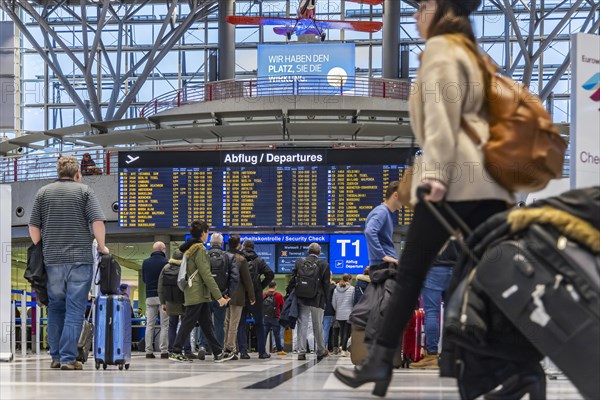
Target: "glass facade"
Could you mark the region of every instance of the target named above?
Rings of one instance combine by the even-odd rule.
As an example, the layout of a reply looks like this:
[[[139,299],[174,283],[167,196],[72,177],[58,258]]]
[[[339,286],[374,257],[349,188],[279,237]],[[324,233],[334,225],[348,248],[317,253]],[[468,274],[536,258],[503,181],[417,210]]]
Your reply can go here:
[[[513,10],[515,19],[531,53],[543,49],[529,69],[519,53],[521,47],[508,15],[489,1],[484,1],[483,8],[473,16],[476,32],[483,48],[500,66],[509,67],[515,80],[528,80],[532,91],[538,93],[545,87],[569,56],[570,34],[594,23],[600,18],[600,12],[591,13],[593,5],[586,1],[570,16],[569,9],[575,1],[544,0],[532,23],[528,2],[516,2]],[[121,25],[108,14],[106,24],[102,29],[102,39],[105,51],[98,51],[99,60],[89,72],[97,88],[96,92],[102,115],[106,116],[108,105],[115,83],[113,71],[118,67],[123,75],[147,55],[156,41],[168,12],[167,4],[147,3]],[[209,77],[209,57],[218,50],[218,17],[216,12],[191,24],[178,42],[152,70],[123,117],[137,117],[143,105],[157,96],[183,87],[207,81]],[[85,123],[85,117],[73,101],[63,83],[35,49],[31,41],[22,35],[20,56],[21,122],[20,130],[31,131],[60,128]],[[91,101],[84,75],[60,44],[69,48],[80,61],[84,61],[82,23],[77,17],[83,14],[79,6],[71,5],[67,7],[59,7],[47,16],[47,21],[56,34],[46,43],[44,31],[31,15],[21,10],[21,19],[34,40],[42,46],[48,45],[55,49],[57,65],[86,105]],[[255,77],[257,66],[257,45],[261,43],[286,43],[286,37],[274,34],[272,27],[238,26],[235,31],[236,47],[235,72],[238,79]],[[349,31],[327,30],[327,40],[356,42],[356,75],[381,77],[382,59],[382,31],[373,34]],[[339,0],[318,0],[316,16],[320,19],[350,19],[383,21],[383,5],[371,6]],[[277,16],[296,15],[296,0],[236,0],[235,5],[237,15],[256,16],[262,15]],[[401,9],[400,45],[409,51],[410,77],[414,76],[423,44],[418,38],[413,17],[414,8],[403,2]],[[553,89],[549,107],[556,122],[570,122],[570,73],[567,67]],[[119,86],[117,103],[122,102],[144,68],[143,61],[139,68]],[[86,10],[89,26],[95,29],[100,15],[100,7],[89,6]],[[177,5],[176,23],[182,22],[191,10],[184,2]],[[114,7],[114,12],[121,17],[132,10],[130,6]],[[95,36],[91,31],[87,39],[89,47]],[[556,28],[558,34],[546,43],[549,36]],[[8,20],[3,12],[0,18]]]

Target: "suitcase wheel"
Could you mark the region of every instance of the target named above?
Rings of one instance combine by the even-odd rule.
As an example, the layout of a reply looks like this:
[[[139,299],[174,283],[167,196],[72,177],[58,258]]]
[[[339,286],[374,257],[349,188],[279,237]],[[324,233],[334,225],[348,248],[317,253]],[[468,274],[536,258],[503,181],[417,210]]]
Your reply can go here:
[[[129,370],[130,364],[125,364],[125,369],[128,370]]]
[[[401,366],[403,368],[410,368],[411,360],[408,356],[407,358],[403,358]]]
[[[96,370],[99,370],[100,366],[100,363],[98,362],[96,362],[95,365]]]
[[[106,370],[107,369],[107,365],[105,362],[103,365],[103,370]]]
[[[124,367],[123,364],[119,364],[118,367],[119,370],[122,371]]]

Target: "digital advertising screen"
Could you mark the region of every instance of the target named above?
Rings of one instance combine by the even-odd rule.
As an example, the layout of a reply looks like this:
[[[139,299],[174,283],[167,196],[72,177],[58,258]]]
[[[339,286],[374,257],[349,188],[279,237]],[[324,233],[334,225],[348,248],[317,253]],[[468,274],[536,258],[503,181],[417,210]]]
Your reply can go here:
[[[235,228],[302,228],[307,231],[318,231],[322,229],[359,228],[363,226],[369,212],[383,201],[388,183],[400,178],[407,166],[398,162],[406,160],[410,149],[297,149],[291,150],[237,151],[199,151],[119,152],[119,223],[122,228],[188,228],[193,220],[205,220],[212,230]],[[412,218],[412,210],[402,208],[397,215],[397,224],[409,224]]]
[[[327,88],[331,89],[331,93],[348,93],[354,89],[354,79],[350,79],[355,76],[355,45],[351,43],[325,43],[305,45],[301,44],[285,45],[258,45],[258,58],[257,62],[258,72],[258,91],[265,90],[272,90],[274,82],[298,82],[298,94],[327,93]],[[325,78],[323,81],[306,79],[311,76],[321,76]],[[311,82],[318,82],[318,87],[311,88]],[[260,86],[264,82],[264,89]]]
[[[254,249],[258,256],[260,256],[273,271],[276,272],[275,244],[266,244],[263,243],[259,244],[255,244],[255,249]]]
[[[291,274],[297,260],[308,256],[308,248],[310,243],[286,243],[276,245],[277,259],[277,273],[282,274]],[[321,251],[320,258],[328,263],[329,257],[328,243],[320,243]]]

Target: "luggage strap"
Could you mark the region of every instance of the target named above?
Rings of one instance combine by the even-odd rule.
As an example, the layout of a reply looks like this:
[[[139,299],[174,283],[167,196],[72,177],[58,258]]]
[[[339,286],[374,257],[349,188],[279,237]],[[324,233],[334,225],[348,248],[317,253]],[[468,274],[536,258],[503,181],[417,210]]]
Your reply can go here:
[[[417,188],[417,197],[419,202],[423,202],[435,218],[450,235],[450,236],[454,236],[462,251],[477,264],[481,261],[467,245],[464,239],[472,234],[473,232],[457,213],[444,201],[440,202],[439,208],[431,202],[425,199],[425,195],[431,191],[431,187],[428,185],[422,185]],[[442,214],[439,209],[441,206],[447,214],[451,217],[458,226],[458,228],[454,228]],[[462,238],[460,234],[462,231]]]

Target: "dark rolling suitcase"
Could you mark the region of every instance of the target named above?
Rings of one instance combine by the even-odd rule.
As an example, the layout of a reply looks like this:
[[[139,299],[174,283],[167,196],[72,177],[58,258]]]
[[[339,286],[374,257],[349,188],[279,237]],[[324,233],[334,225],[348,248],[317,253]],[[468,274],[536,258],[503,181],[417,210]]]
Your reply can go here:
[[[96,279],[95,284],[100,286],[101,293],[105,295],[111,295],[118,294],[121,281],[121,267],[111,254],[101,254],[96,273]]]
[[[487,293],[491,299],[539,351],[549,357],[577,388],[586,399],[600,399],[600,255],[596,255],[566,238],[547,226],[532,225],[519,238],[503,241],[490,248],[479,264],[472,285]]]
[[[103,296],[98,297],[96,305],[95,335],[95,341],[94,352],[96,369],[99,369],[102,364],[104,370],[109,365],[117,365],[120,370],[124,369],[129,369],[129,365],[131,360],[131,305],[128,297],[119,295]]]

